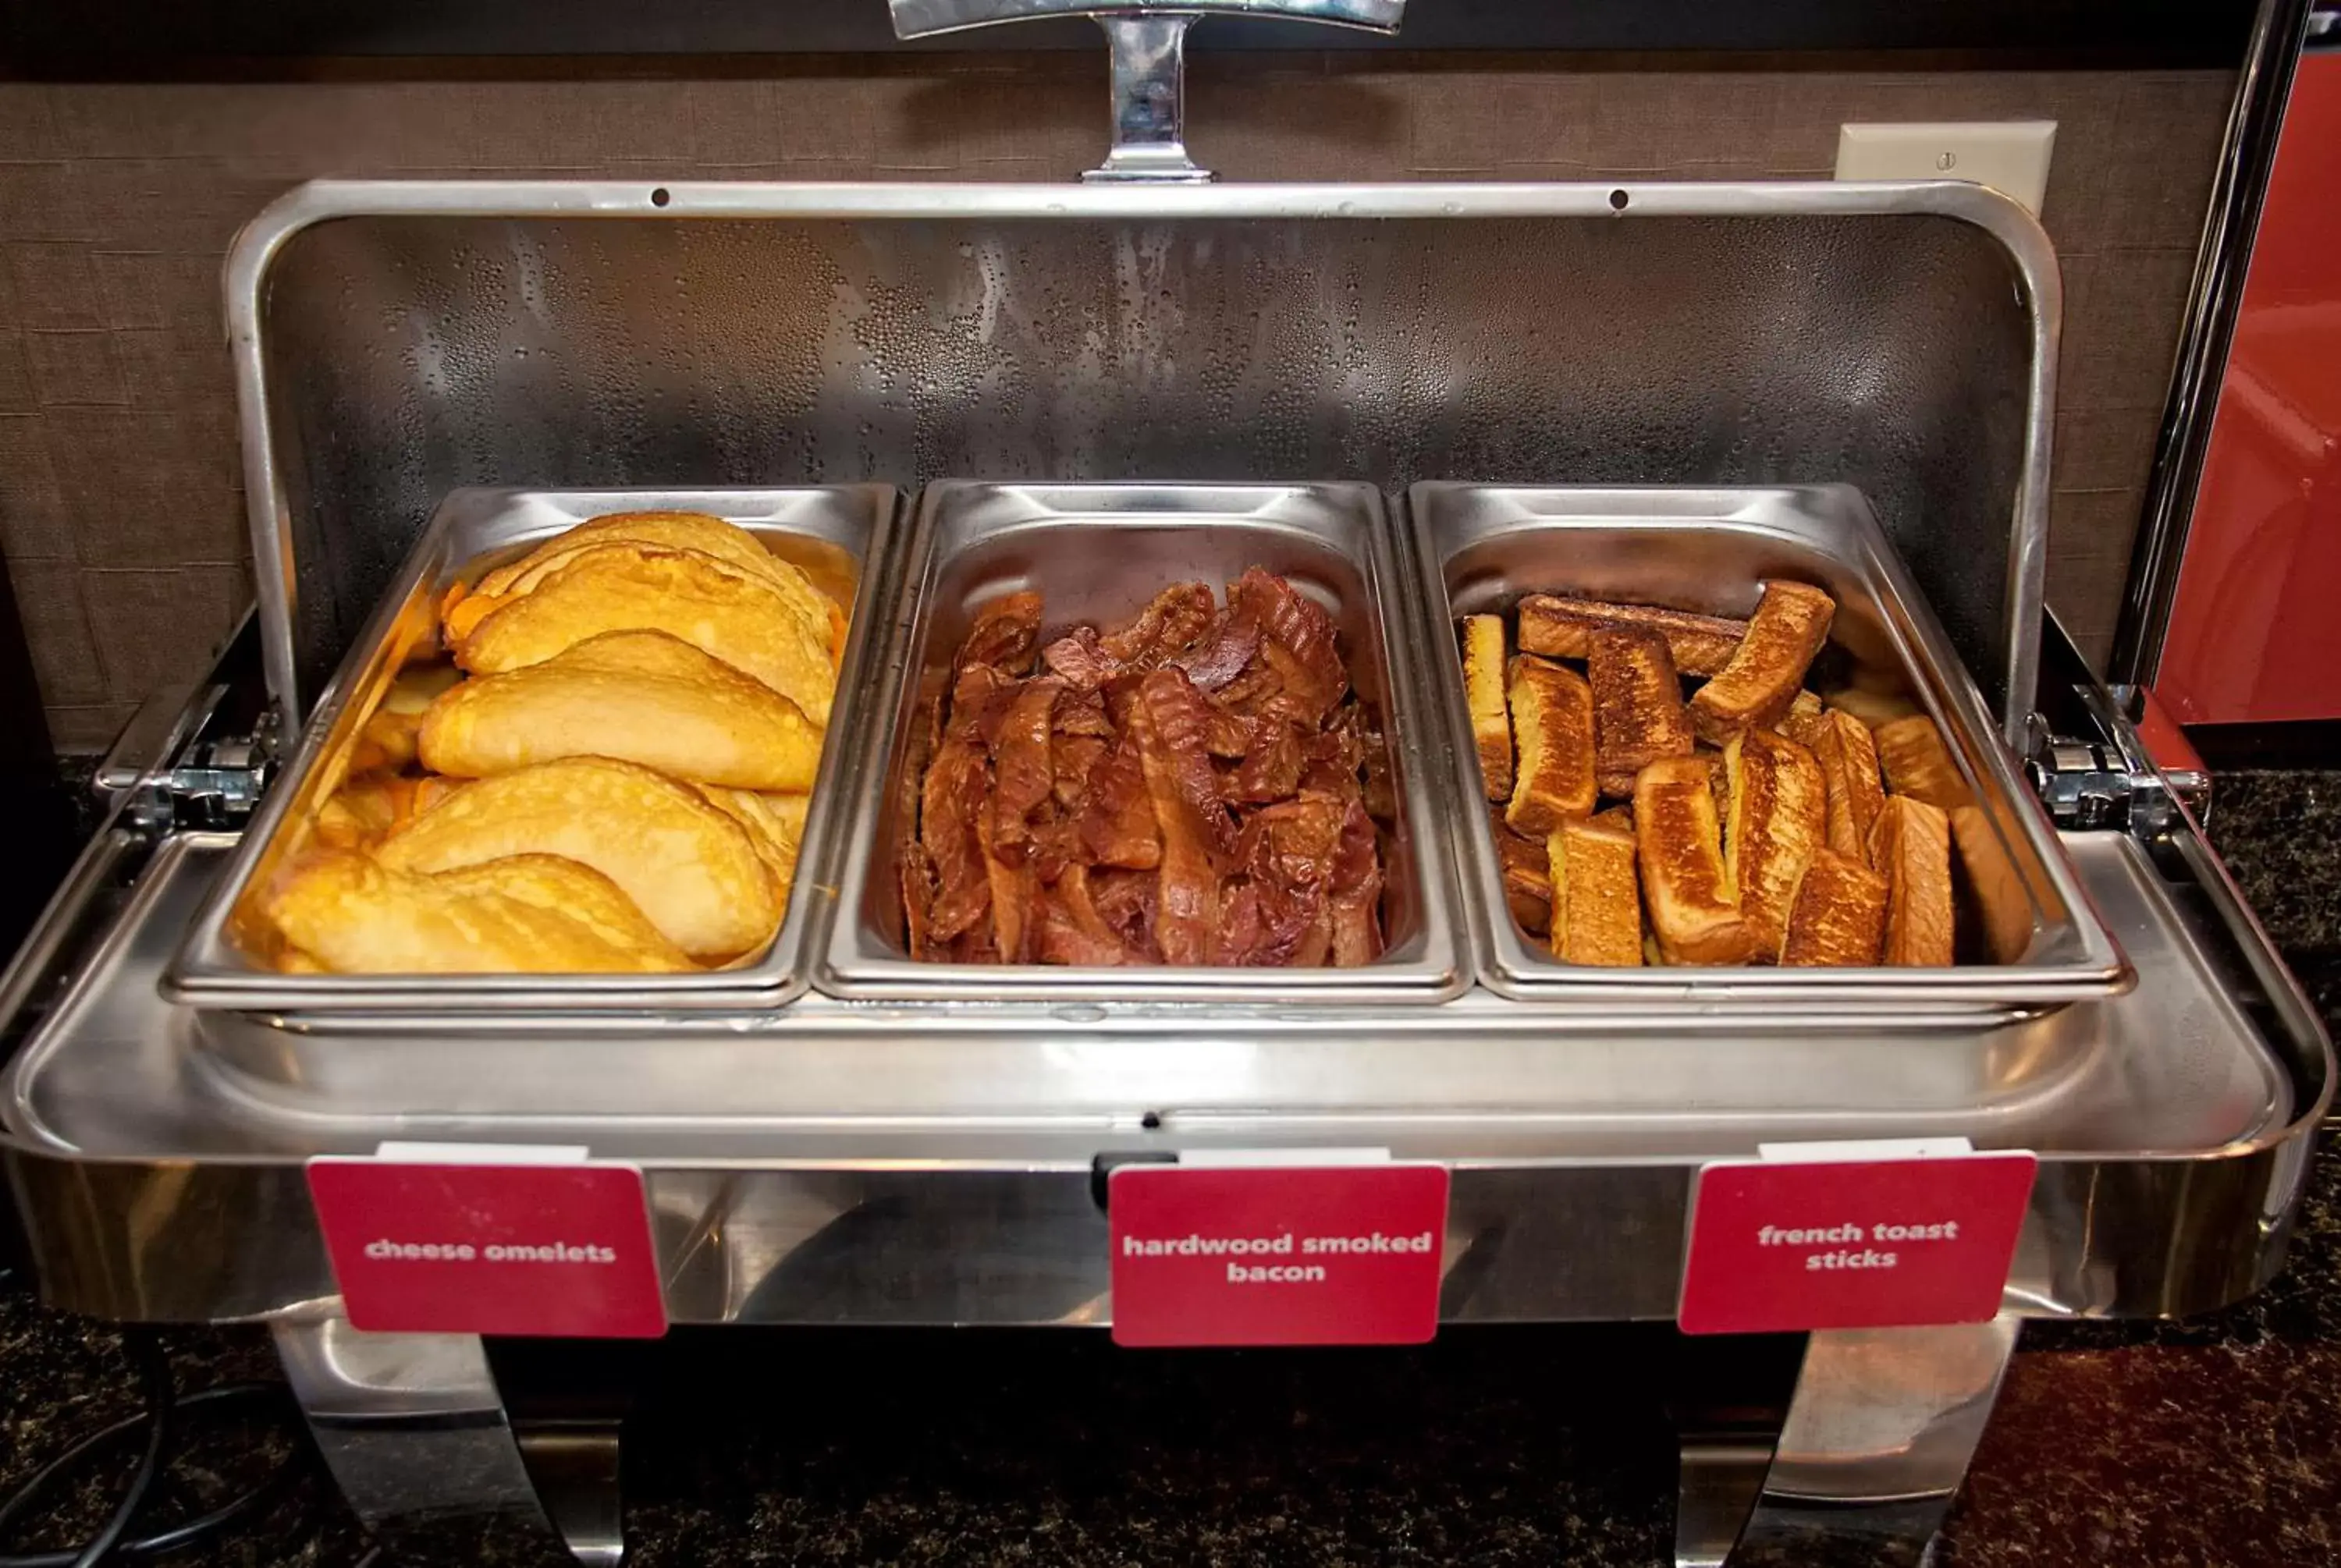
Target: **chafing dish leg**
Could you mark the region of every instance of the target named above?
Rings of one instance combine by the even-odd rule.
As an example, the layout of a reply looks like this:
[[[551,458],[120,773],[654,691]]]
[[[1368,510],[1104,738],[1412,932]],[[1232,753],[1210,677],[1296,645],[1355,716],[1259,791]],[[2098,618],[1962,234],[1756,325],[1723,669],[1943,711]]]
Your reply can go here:
[[[1988,1323],[1945,1327],[1829,1331],[1812,1334],[1792,1400],[1758,1495],[1728,1559],[1733,1568],[1850,1563],[1869,1567],[1918,1564],[1954,1500],[1990,1414],[2017,1339],[2017,1318],[2005,1315]]]
[[[322,1454],[354,1510],[369,1528],[404,1534],[422,1527],[436,1537],[459,1532],[468,1540],[533,1538],[551,1547],[553,1528],[530,1476],[480,1338],[462,1335],[365,1334],[338,1315],[274,1325],[275,1348]],[[592,1563],[615,1563],[615,1506],[611,1507],[606,1555],[580,1556]]]

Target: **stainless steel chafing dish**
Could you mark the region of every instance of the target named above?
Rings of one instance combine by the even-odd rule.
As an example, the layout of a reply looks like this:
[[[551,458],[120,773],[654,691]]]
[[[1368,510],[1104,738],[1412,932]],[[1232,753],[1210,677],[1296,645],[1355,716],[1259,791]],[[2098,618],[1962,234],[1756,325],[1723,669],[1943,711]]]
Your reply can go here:
[[[2059,294],[2046,236],[2014,203],[1966,184],[1203,186],[1178,141],[1176,18],[1111,17],[1128,140],[1106,172],[1177,177],[1076,187],[451,182],[310,184],[265,212],[238,242],[228,280],[261,614],[196,698],[134,727],[105,769],[110,816],[0,988],[0,1016],[22,1044],[0,1081],[0,1143],[50,1300],[103,1316],[268,1320],[328,1455],[367,1514],[538,1506],[477,1339],[354,1335],[343,1316],[304,1186],[304,1162],[402,1138],[573,1143],[643,1169],[673,1322],[1102,1325],[1112,1316],[1096,1173],[1116,1159],[1218,1147],[1379,1147],[1451,1171],[1445,1321],[1667,1319],[1676,1312],[1688,1199],[1699,1166],[1778,1140],[1954,1135],[2042,1161],[2001,1317],[1965,1327],[1816,1334],[1778,1444],[1686,1441],[1683,1561],[1815,1521],[1875,1523],[1869,1503],[1938,1518],[1962,1473],[2023,1317],[2188,1313],[2248,1294],[2277,1266],[2333,1068],[2330,1047],[2199,834],[2096,683],[2044,629],[2041,592]],[[1908,672],[1992,789],[2077,749],[2121,763],[2127,818],[2051,833],[2016,799],[2008,848],[2037,856],[2038,958],[2071,961],[2063,979],[1978,970],[1987,1017],[1913,1010],[1907,997],[1705,1005],[1741,978],[1674,977],[1675,996],[1530,994],[1516,957],[1439,1002],[1437,876],[1418,878],[1421,1006],[1220,993],[1064,998],[949,975],[918,998],[588,1011],[566,994],[466,1013],[409,1004],[295,1015],[165,994],[165,968],[258,832],[241,807],[281,813],[302,782],[270,769],[271,736],[334,727],[326,682],[443,497],[480,483],[628,491],[883,483],[913,491],[950,473],[998,481],[988,503],[1046,510],[1105,481],[1258,487],[1327,476],[1396,497],[1426,480],[1577,488],[1564,512],[1622,488],[1853,485],[1905,564]],[[1425,505],[1418,541],[1359,522],[1383,617],[1392,719],[1445,651],[1449,538]],[[965,589],[941,566],[858,621],[892,640],[862,754],[835,783],[865,804],[882,796],[900,694],[926,659],[912,623]],[[801,889],[843,981],[884,937],[866,878]],[[1425,812],[1459,810],[1437,720],[1403,734],[1417,836]],[[1053,8],[1042,0],[904,0],[933,26]],[[609,1560],[616,1517],[555,1507],[574,1544]],[[1390,619],[1386,592],[1411,571],[1439,585]],[[429,353],[382,352],[383,322],[428,338]],[[1396,0],[1308,7],[1387,24]],[[459,348],[473,374],[423,375]],[[562,1453],[594,1440],[571,1415]]]
[[[1060,487],[941,482],[927,485],[902,586],[904,617],[886,662],[892,684],[874,705],[853,842],[842,865],[839,905],[820,987],[844,998],[1311,1002],[1325,1005],[1446,1001],[1469,986],[1440,822],[1448,811],[1426,741],[1430,727],[1405,667],[1415,628],[1393,529],[1376,488],[1361,484]],[[913,828],[902,807],[917,793],[915,738],[926,706],[936,700],[974,608],[997,595],[1031,588],[1043,592],[1048,627],[1128,619],[1175,581],[1230,581],[1257,564],[1316,594],[1332,614],[1360,701],[1380,719],[1399,811],[1385,845],[1384,957],[1363,968],[1085,970],[1038,966],[956,966],[920,962],[906,957],[895,865],[900,844]]]
[[[403,665],[435,644],[439,607],[447,590],[586,519],[630,510],[706,512],[740,524],[851,608],[831,732],[844,739],[824,748],[801,853],[798,888],[822,888],[846,819],[840,798],[860,719],[857,695],[872,682],[888,584],[883,575],[898,497],[890,486],[860,485],[782,489],[543,491],[484,489],[457,491],[440,506],[314,707],[305,734],[163,980],[168,995],[191,1006],[312,1011],[319,1009],[532,1007],[779,1007],[803,988],[803,942],[826,905],[818,892],[795,897],[767,948],[723,969],[666,976],[346,975],[279,973],[254,958],[250,903],[305,842],[319,807],[343,783],[361,728]]]
[[[1995,737],[1989,712],[1859,493],[1841,485],[1766,490],[1506,488],[1436,481],[1414,485],[1409,500],[1426,602],[1444,633],[1458,616],[1502,609],[1529,590],[1659,604],[1718,614],[1746,614],[1767,577],[1789,576],[1828,589],[1838,604],[1828,659],[1837,680],[1911,701],[1933,718],[1977,803],[1987,838],[1968,847],[2002,871],[1992,879],[2028,907],[2000,915],[2031,933],[2022,952],[1946,969],[1602,970],[1563,966],[1527,941],[1509,915],[1484,811],[1469,809],[1480,792],[1453,635],[1433,636],[1430,667],[1448,724],[1456,856],[1472,880],[1469,904],[1482,982],[1509,997],[1687,1002],[1698,1006],[1857,1003],[1901,1009],[1914,1023],[1933,1015],[1989,1014],[2117,993],[2130,984],[2130,968],[2089,904],[2009,752]],[[1987,923],[1972,909],[1965,918],[1970,928]]]

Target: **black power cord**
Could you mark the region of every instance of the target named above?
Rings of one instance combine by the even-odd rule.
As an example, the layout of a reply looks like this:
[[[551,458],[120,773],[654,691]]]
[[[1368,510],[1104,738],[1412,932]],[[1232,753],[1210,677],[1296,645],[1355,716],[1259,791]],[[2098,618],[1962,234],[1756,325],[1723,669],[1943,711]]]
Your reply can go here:
[[[146,1409],[143,1413],[119,1420],[75,1443],[0,1502],[0,1539],[43,1494],[87,1459],[143,1431],[145,1439],[128,1483],[97,1533],[81,1546],[0,1554],[0,1568],[92,1568],[109,1561],[141,1561],[184,1550],[258,1511],[282,1491],[297,1473],[299,1457],[278,1466],[257,1485],[197,1517],[144,1536],[129,1537],[129,1529],[167,1465],[166,1454],[181,1416],[289,1400],[283,1384],[247,1381],[219,1385],[181,1398],[176,1394],[165,1351],[151,1330],[126,1329],[125,1342],[137,1366]]]

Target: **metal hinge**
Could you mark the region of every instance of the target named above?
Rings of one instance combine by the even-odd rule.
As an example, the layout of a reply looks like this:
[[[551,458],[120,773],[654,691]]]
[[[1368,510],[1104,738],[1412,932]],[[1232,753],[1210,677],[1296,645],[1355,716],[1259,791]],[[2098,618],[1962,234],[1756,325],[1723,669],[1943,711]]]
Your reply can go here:
[[[2076,690],[2101,731],[2097,737],[2058,736],[2037,712],[2031,718],[2025,771],[2057,829],[2079,830],[2119,829],[2152,839],[2178,826],[2181,804],[2200,823],[2210,814],[2211,779],[2199,769],[2164,770],[2157,767],[2140,741],[2127,713],[2129,688],[2076,687]]]
[[[184,829],[218,830],[238,828],[250,816],[272,779],[276,760],[276,728],[274,710],[264,710],[250,735],[207,736],[204,733],[228,691],[224,685],[198,689],[180,687],[154,694],[130,722],[96,770],[92,785],[108,808],[119,802],[125,825],[152,832]]]

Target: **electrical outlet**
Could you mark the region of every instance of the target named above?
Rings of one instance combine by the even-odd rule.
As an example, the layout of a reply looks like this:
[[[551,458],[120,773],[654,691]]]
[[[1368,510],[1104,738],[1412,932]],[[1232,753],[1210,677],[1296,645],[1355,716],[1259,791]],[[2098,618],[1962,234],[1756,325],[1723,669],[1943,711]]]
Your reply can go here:
[[[1966,179],[1990,185],[2015,199],[2037,216],[2047,184],[2057,125],[2053,120],[1991,123],[1946,123],[1841,125],[1835,176],[1839,181]]]

